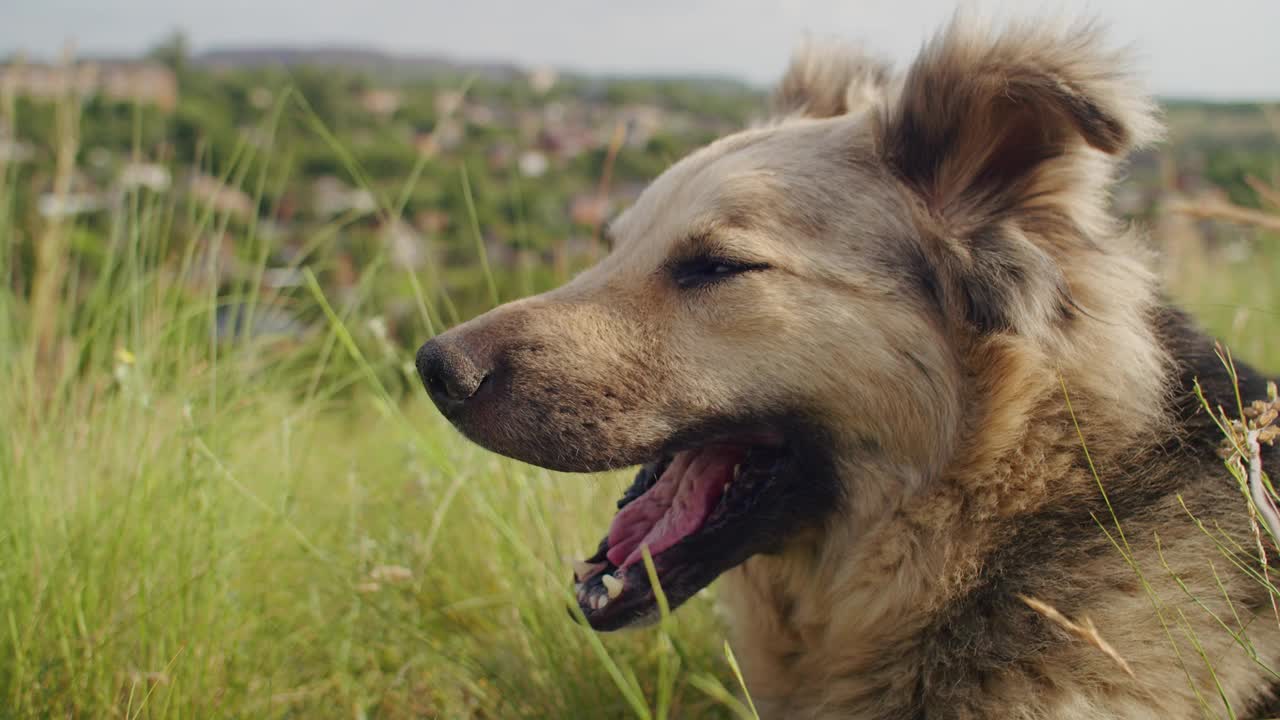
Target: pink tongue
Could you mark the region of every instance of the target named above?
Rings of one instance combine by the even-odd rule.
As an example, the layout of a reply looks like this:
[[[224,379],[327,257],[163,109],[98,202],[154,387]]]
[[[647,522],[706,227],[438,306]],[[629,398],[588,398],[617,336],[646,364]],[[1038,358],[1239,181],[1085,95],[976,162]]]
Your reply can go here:
[[[699,529],[719,501],[725,486],[732,478],[734,466],[743,460],[744,450],[739,446],[709,446],[700,449],[678,453],[653,487],[623,508],[615,517],[609,530],[607,558],[616,566],[625,567],[642,560],[642,548],[647,546],[651,555],[657,555]]]

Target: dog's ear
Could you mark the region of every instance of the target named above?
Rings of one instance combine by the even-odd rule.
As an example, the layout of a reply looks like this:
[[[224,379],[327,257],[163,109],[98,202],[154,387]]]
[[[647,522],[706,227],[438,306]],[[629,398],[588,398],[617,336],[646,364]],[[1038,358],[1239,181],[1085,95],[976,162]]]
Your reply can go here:
[[[968,319],[982,331],[1020,331],[1071,306],[1066,284],[1055,260],[1055,243],[1088,242],[1087,230],[1105,210],[1107,190],[1115,161],[1159,132],[1149,100],[1126,81],[1122,55],[1101,49],[1097,30],[1087,25],[1060,31],[1018,26],[996,34],[970,27],[958,19],[929,43],[908,71],[895,101],[878,119],[877,142],[885,163],[916,197],[945,264],[953,270],[950,285],[959,287]]]
[[[777,116],[824,118],[859,112],[869,109],[884,101],[890,74],[886,64],[851,46],[833,41],[819,41],[811,40],[794,52],[788,68],[773,94],[772,105]]]

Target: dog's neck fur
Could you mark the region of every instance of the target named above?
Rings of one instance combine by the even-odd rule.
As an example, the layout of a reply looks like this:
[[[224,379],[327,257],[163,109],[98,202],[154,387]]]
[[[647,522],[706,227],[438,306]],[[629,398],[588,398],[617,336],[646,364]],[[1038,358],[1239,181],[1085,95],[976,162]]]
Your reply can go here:
[[[993,561],[1022,517],[1064,517],[1099,498],[1100,477],[1122,496],[1129,471],[1183,451],[1171,389],[1181,385],[1155,318],[1162,312],[1149,283],[1135,282],[1127,298],[1098,298],[1084,275],[1076,282],[1082,296],[1093,301],[1089,316],[1069,319],[1060,348],[1111,348],[1104,357],[1115,358],[1117,348],[1150,349],[1126,356],[1129,367],[1100,372],[1087,352],[1054,353],[1054,344],[1000,336],[972,344],[963,363],[970,374],[965,427],[953,458],[942,474],[870,521],[863,512],[839,513],[823,530],[797,540],[781,555],[755,557],[725,577],[721,592],[737,631],[749,685],[757,701],[787,717],[937,717],[924,711],[925,670],[918,665],[941,622],[978,587],[992,585]],[[1146,686],[1136,686],[1070,713],[1062,709],[1025,717],[1149,717],[1114,710],[1130,706],[1181,718],[1180,696],[1161,709],[1151,690],[1180,682],[1162,672]],[[1063,672],[1059,682],[1070,685],[1069,672],[1115,674],[1119,672],[1101,652],[1072,647],[1056,658],[1045,649],[1044,672]],[[1086,614],[1106,599],[1103,593],[1083,604],[1065,587],[1048,599]],[[1138,382],[1150,389],[1146,406],[1120,405],[1116,397],[1133,397],[1132,388],[1113,391],[1115,382]],[[1048,578],[1077,577],[1082,570],[1053,555],[1041,572]],[[1173,656],[1142,646],[1125,650],[1173,668]],[[1043,596],[1055,590],[1011,584],[999,596],[1006,600],[1021,592]],[[1235,691],[1243,698],[1254,697],[1249,673],[1243,673]],[[941,713],[947,717],[984,717],[976,710]],[[858,477],[843,477],[856,504]],[[1112,574],[1110,582],[1124,586],[1133,580]],[[978,644],[1000,641],[976,636],[966,640]],[[1093,562],[1097,558],[1070,556],[1070,562]],[[1101,254],[1098,266],[1116,259]],[[1092,522],[1085,513],[1074,524]],[[867,473],[865,464],[848,472]]]
[[[1088,491],[1093,480],[1071,469],[1078,459],[1080,443],[1063,406],[1063,384],[1055,371],[998,342],[979,351],[987,366],[975,375],[978,389],[1000,413],[982,418],[942,478],[919,489],[866,528],[833,519],[824,531],[804,538],[779,555],[754,558],[728,577],[724,595],[736,622],[751,627],[756,647],[739,649],[751,674],[749,686],[762,697],[791,696],[814,671],[839,679],[843,697],[829,700],[843,706],[853,699],[892,693],[877,670],[890,664],[895,652],[929,624],[931,615],[974,583],[1001,521]],[[823,668],[803,668],[810,648],[843,646],[833,667],[830,652],[819,653],[829,665]],[[1093,405],[1084,396],[1072,398],[1077,405]],[[866,464],[853,471],[867,472]]]

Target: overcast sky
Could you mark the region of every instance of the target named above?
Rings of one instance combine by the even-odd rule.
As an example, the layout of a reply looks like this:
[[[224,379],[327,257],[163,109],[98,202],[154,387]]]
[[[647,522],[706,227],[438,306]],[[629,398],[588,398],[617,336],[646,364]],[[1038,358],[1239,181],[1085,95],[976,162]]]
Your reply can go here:
[[[23,50],[34,56],[52,56],[70,39],[82,54],[136,54],[178,27],[186,31],[195,50],[232,45],[273,44],[301,45],[344,44],[415,53],[445,54],[462,59],[508,60],[529,65],[551,65],[596,72],[700,72],[732,75],[763,83],[780,74],[791,49],[808,33],[856,39],[900,64],[957,8],[956,0],[391,0],[0,0],[0,55]],[[1037,14],[1095,15],[1109,22],[1112,39],[1135,48],[1150,89],[1164,95],[1280,100],[1280,0],[1079,0],[1072,2],[982,0],[966,4],[998,16]]]

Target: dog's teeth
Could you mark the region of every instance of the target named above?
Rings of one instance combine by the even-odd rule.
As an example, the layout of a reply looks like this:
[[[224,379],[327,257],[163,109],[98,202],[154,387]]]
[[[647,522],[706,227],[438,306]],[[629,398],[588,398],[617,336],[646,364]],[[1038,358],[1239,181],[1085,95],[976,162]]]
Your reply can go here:
[[[725,485],[727,486],[733,482],[738,480],[739,478],[741,468],[741,464],[734,464],[732,475],[730,481]]]
[[[581,595],[585,585],[579,582],[574,584],[574,590],[576,595]]]
[[[574,564],[574,570],[575,580],[580,582],[584,581],[596,572],[603,567],[603,563],[592,563],[585,561],[576,561]]]
[[[606,595],[597,595],[593,600],[593,608],[596,610],[601,610],[607,606],[610,598]]]
[[[607,594],[608,599],[612,599],[618,597],[621,593],[624,586],[622,580],[612,575],[606,574],[601,578]]]

